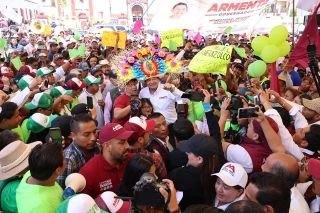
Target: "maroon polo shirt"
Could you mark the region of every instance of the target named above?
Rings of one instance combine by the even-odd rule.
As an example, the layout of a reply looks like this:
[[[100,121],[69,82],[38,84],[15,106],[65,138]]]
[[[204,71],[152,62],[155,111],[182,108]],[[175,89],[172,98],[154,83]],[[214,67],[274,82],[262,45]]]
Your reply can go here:
[[[105,191],[112,191],[117,193],[122,179],[124,174],[124,172],[129,160],[133,155],[128,155],[127,159],[121,164],[119,168],[116,168],[112,166],[104,159],[102,154],[98,154],[100,155],[96,155],[91,159],[80,169],[79,173],[85,177],[86,181],[86,186],[82,192],[89,195],[95,199],[99,195]]]
[[[130,98],[131,100],[130,96],[126,95],[127,94],[123,94],[121,95],[115,99],[113,106],[114,110],[116,108],[120,108],[122,109],[130,105]],[[130,117],[130,112],[128,115],[118,120],[113,118],[112,123],[117,123],[122,125],[123,127],[124,125],[127,121],[128,121]]]

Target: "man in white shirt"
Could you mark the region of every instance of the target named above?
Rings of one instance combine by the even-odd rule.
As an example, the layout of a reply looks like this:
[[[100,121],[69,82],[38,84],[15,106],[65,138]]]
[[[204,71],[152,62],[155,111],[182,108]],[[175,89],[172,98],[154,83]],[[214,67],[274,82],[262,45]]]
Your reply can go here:
[[[85,89],[83,91],[78,98],[80,103],[83,103],[88,104],[87,101],[87,96],[92,97],[93,107],[96,108],[98,125],[97,126],[98,129],[102,128],[104,125],[104,120],[102,108],[104,105],[104,103],[102,95],[99,89],[99,84],[101,83],[101,79],[99,78],[97,78],[91,75],[88,75],[84,80],[87,85]]]
[[[34,36],[33,38],[32,35],[29,40],[29,42],[24,48],[24,50],[28,53],[28,57],[32,57],[36,56],[33,54],[36,52],[37,48],[36,40]]]
[[[160,79],[157,77],[152,77],[146,80],[147,87],[143,88],[140,92],[140,98],[149,98],[153,106],[154,112],[158,112],[162,114],[165,118],[168,123],[170,124],[174,123],[177,119],[177,113],[175,107],[175,102],[182,96],[183,92],[174,87],[173,85],[169,84],[160,84]]]
[[[264,163],[261,167],[262,171],[269,172],[282,177],[291,189],[291,196],[290,209],[289,213],[309,213],[309,209],[308,205],[303,196],[295,186],[295,184],[298,179],[299,175],[299,167],[298,162],[295,158],[290,155],[283,153],[273,153],[267,157]]]

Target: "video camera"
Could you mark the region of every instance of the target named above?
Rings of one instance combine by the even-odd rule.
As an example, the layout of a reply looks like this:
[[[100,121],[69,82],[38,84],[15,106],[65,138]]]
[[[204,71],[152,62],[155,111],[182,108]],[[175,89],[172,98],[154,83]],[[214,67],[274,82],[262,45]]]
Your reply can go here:
[[[166,183],[162,182],[157,182],[157,179],[153,174],[149,173],[144,173],[134,187],[134,202],[136,206],[150,206],[158,208],[158,207],[161,208],[166,207],[167,203],[165,202],[164,198],[160,192],[159,188],[163,188],[168,192],[169,196],[168,202],[170,199],[170,194],[171,196],[170,190]]]
[[[237,95],[233,95],[232,94],[231,99],[229,106],[228,105],[227,110],[232,110],[236,111],[240,108],[243,108],[243,103],[241,97]],[[222,102],[228,97],[226,96],[225,96],[222,98]]]

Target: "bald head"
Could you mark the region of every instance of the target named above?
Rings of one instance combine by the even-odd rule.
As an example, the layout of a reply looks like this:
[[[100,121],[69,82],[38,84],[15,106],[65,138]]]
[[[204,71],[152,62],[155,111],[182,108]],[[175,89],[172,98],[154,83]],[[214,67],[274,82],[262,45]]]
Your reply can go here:
[[[274,174],[280,176],[285,179],[286,182],[290,188],[293,187],[299,176],[299,168],[298,161],[292,156],[288,154],[284,153],[274,153],[270,155],[269,155],[266,160],[264,164],[261,167],[263,172],[269,172]]]

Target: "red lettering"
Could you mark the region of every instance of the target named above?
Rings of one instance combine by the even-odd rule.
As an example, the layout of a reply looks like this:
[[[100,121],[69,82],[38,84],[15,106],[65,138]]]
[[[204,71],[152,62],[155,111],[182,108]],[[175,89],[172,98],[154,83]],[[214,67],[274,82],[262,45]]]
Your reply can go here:
[[[228,11],[233,10],[238,10],[238,8],[240,4],[241,3],[235,3],[237,4],[233,3],[230,3],[228,10]]]
[[[212,11],[217,12],[218,10],[218,4],[216,3],[214,4],[213,4],[209,10],[208,11],[208,12]]]
[[[253,1],[249,2],[249,4],[247,8],[248,9],[252,9],[256,6],[257,2],[258,1],[252,2]]]
[[[219,9],[219,13],[221,11],[227,11],[227,10],[229,6],[229,4],[228,3],[225,3],[221,4],[221,5]]]
[[[220,5],[219,5],[216,3],[212,5],[208,11],[209,12],[213,12],[230,11],[243,10],[252,9],[257,7],[261,7],[267,4],[269,0],[254,0],[256,1],[251,1],[239,3],[223,3]]]
[[[239,10],[243,10],[247,9],[248,3],[249,2],[245,2],[241,3],[241,4],[239,8]]]
[[[235,167],[231,164],[229,164],[225,167],[228,168],[234,173],[235,171]]]

